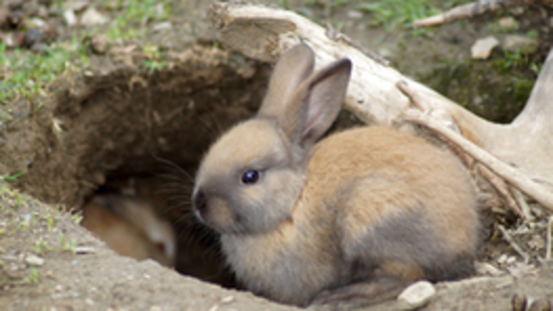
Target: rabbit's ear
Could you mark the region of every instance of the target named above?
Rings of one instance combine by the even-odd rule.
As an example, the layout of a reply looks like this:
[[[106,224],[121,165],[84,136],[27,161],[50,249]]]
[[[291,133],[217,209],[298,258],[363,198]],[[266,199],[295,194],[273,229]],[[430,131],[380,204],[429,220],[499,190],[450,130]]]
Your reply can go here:
[[[344,100],[352,68],[352,62],[348,59],[341,59],[331,64],[315,74],[303,83],[296,91],[289,104],[287,104],[282,114],[279,118],[280,125],[291,141],[300,145],[305,148],[314,144],[330,127],[339,113]]]
[[[270,80],[267,94],[259,111],[258,115],[262,116],[277,117],[282,113],[283,106],[289,103],[295,92],[304,80],[305,80],[312,74],[315,60],[313,52],[308,45],[302,43],[291,48],[281,55],[273,70]]]

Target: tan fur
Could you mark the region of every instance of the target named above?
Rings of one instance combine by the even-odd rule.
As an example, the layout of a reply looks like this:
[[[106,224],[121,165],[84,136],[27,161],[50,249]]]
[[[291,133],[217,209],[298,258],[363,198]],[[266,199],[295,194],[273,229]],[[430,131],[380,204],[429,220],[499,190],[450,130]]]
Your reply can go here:
[[[348,61],[341,60],[308,77],[304,73],[314,59],[306,45],[299,45],[284,54],[277,64],[270,85],[286,90],[284,99],[280,99],[274,89],[269,91],[257,117],[238,125],[220,138],[206,155],[197,174],[194,195],[195,213],[204,223],[222,233],[221,242],[227,261],[239,280],[250,290],[278,301],[305,306],[323,304],[347,308],[377,302],[394,296],[408,283],[421,278],[438,280],[462,277],[471,272],[473,259],[478,243],[479,222],[476,207],[476,195],[470,177],[459,162],[448,153],[429,144],[423,139],[385,127],[362,127],[333,135],[316,144],[316,140],[329,128],[338,113],[347,85],[351,66]],[[252,182],[246,173],[256,171],[259,177]],[[291,95],[286,80],[295,83],[295,92]],[[292,66],[302,61],[309,65]]]
[[[149,202],[141,198],[131,196],[115,195],[106,195],[102,196],[97,196],[95,199],[112,205],[118,214],[137,228],[146,235],[151,242],[157,245],[163,252],[170,262],[174,263],[176,256],[176,251],[175,247],[176,241],[174,230],[169,222],[157,215],[153,205]]]
[[[133,199],[118,195],[112,195],[108,196],[98,196],[83,206],[83,220],[82,225],[90,231],[97,237],[106,243],[106,245],[121,255],[141,260],[151,258],[166,266],[174,266],[174,257],[170,257],[165,251],[158,248],[159,241],[152,239],[152,234],[147,232],[149,226],[153,223],[156,228],[152,229],[162,228],[161,234],[170,234],[168,238],[171,242],[174,239],[172,229],[169,230],[164,226],[165,222],[152,215],[153,210],[145,203]],[[107,207],[108,202],[115,207],[113,209],[120,209],[116,212]],[[160,236],[159,233],[153,236]]]

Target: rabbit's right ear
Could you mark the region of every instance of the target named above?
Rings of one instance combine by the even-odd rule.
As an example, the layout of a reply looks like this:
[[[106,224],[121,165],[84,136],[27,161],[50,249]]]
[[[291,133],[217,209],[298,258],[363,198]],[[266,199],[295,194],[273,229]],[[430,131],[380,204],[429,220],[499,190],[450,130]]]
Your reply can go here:
[[[302,82],[308,78],[312,74],[315,60],[313,51],[308,45],[301,43],[291,48],[281,55],[274,68],[270,80],[267,94],[259,111],[258,115],[274,117],[281,115],[285,105],[289,103],[292,97]]]

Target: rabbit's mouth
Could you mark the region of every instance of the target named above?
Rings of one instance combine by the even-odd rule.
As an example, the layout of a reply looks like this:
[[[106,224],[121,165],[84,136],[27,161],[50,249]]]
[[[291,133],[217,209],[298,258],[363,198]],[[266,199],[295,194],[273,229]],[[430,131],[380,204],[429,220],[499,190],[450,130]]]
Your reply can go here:
[[[232,212],[230,207],[226,201],[218,197],[205,195],[202,191],[198,191],[194,196],[193,212],[196,218],[203,224],[222,234],[235,233],[239,233],[244,231],[239,218],[236,214]]]

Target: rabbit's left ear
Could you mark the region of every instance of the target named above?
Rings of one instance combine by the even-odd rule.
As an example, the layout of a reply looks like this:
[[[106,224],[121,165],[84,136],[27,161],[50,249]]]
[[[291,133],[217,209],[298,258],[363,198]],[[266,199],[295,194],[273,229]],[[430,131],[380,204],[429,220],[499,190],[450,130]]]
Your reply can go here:
[[[301,43],[291,48],[281,55],[274,68],[270,80],[267,93],[262,104],[258,114],[261,116],[276,117],[281,114],[284,105],[288,104],[300,85],[304,81],[312,74],[315,60],[314,53],[308,45]]]
[[[329,65],[302,83],[290,101],[286,106],[279,119],[280,125],[291,141],[305,148],[313,145],[330,127],[339,113],[344,100],[351,73],[352,65],[350,59],[341,59]]]

